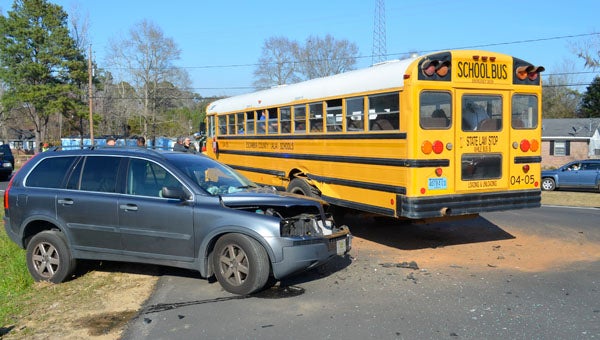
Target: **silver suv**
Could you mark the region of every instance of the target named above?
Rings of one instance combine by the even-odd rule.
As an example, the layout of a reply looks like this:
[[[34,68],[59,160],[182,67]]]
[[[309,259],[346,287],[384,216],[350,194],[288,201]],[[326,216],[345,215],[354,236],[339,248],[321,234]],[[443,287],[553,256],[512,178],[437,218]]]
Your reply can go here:
[[[49,151],[38,154],[23,166],[13,177],[4,195],[5,229],[10,238],[26,251],[28,269],[35,280],[45,280],[57,283],[69,279],[78,259],[88,259],[150,263],[198,270],[203,277],[215,276],[224,289],[232,293],[246,295],[263,289],[269,282],[318,266],[336,256],[344,256],[351,248],[351,236],[346,226],[336,226],[330,215],[325,213],[325,202],[257,186],[230,168],[201,155],[175,152],[162,152],[137,148],[104,148],[68,151]]]

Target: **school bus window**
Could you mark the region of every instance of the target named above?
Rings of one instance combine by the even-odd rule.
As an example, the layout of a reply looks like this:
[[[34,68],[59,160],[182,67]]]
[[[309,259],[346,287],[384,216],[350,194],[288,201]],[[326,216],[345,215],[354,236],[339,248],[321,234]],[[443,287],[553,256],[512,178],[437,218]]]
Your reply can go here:
[[[221,135],[225,135],[227,131],[227,118],[224,114],[223,116],[219,116],[218,118],[219,134]]]
[[[309,105],[309,116],[310,132],[323,132],[323,103],[313,103]]]
[[[465,95],[462,99],[462,131],[498,131],[502,130],[502,98],[499,96],[477,95]]]
[[[305,133],[306,131],[306,109],[305,105],[296,105],[298,106],[294,106],[294,122],[295,126],[294,131],[296,133]]]
[[[285,134],[290,133],[291,133],[291,107],[287,106],[289,107],[281,107],[280,110],[280,115],[281,133]]]
[[[346,113],[347,131],[351,132],[354,131],[364,131],[364,97],[355,97],[346,99]]]
[[[271,134],[277,134],[278,132],[278,114],[277,109],[268,109],[270,110],[265,110],[267,111],[267,115],[268,133]]]
[[[244,113],[237,113],[236,116],[236,128],[237,134],[244,134],[244,123],[245,125],[244,118]]]
[[[452,115],[451,94],[447,92],[431,91],[424,91],[420,94],[419,107],[419,121],[422,129],[449,129],[452,123]]]
[[[515,129],[528,129],[537,128],[538,124],[538,98],[534,95],[529,95],[515,94],[512,99],[512,111],[511,126]]]
[[[215,136],[215,116],[210,116],[208,120],[208,136],[213,137],[211,136]]]
[[[228,116],[227,114],[228,124],[228,129],[227,134],[234,135],[232,134],[236,134],[235,121],[235,114],[229,114]]]
[[[268,112],[265,108],[264,110],[260,110],[256,112],[258,119],[256,122],[256,133],[259,134],[266,134],[266,123],[268,115]]]
[[[368,116],[369,120],[369,130],[399,130],[399,93],[395,92],[394,93],[390,93],[368,96],[369,106]]]
[[[326,118],[327,126],[327,131],[333,132],[337,132],[342,131],[342,101],[343,100],[339,99],[332,100],[326,101],[326,109],[327,113]]]
[[[255,112],[253,111],[250,111],[246,112],[246,133],[249,134],[254,134],[255,128],[254,130],[255,116]]]

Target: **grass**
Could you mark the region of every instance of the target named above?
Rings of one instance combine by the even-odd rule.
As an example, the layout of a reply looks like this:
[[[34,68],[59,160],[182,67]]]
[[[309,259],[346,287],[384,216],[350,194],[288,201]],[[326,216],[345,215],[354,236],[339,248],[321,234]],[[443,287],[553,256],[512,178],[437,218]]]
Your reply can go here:
[[[14,317],[20,314],[23,310],[23,298],[30,290],[33,284],[33,280],[28,272],[25,257],[25,251],[17,246],[7,235],[3,226],[0,230],[0,274],[0,306],[0,327],[4,327],[14,323]],[[2,210],[0,217],[5,216]]]
[[[600,208],[600,193],[591,191],[587,192],[581,191],[542,191],[542,204],[545,205],[573,206],[584,207],[589,207]]]

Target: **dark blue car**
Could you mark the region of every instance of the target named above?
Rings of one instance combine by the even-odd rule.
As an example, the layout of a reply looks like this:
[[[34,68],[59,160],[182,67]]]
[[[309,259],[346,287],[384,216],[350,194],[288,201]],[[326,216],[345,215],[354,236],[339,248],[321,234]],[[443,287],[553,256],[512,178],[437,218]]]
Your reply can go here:
[[[600,159],[589,159],[587,160],[579,160],[568,163],[554,170],[546,170],[542,171],[542,184],[541,186],[543,190],[565,189],[569,188],[574,189],[583,189],[600,190]]]

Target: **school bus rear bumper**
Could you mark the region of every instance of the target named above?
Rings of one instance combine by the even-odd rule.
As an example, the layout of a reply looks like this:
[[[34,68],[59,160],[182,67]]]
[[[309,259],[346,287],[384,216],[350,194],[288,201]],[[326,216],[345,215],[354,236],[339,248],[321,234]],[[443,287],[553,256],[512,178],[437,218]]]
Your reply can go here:
[[[403,217],[415,219],[437,217],[466,215],[492,211],[521,209],[526,208],[535,208],[541,206],[541,190],[524,190],[498,193],[492,192],[484,193],[453,195],[418,197],[409,197],[402,195],[397,195],[397,211],[398,217]]]

